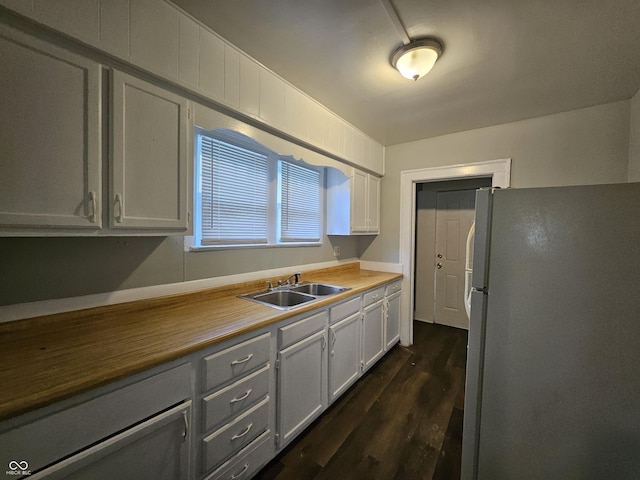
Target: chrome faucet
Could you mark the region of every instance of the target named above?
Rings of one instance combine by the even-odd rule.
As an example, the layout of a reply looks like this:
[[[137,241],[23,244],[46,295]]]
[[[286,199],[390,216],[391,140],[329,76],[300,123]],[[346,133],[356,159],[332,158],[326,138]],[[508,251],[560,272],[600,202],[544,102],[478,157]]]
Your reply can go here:
[[[291,285],[291,279],[294,278],[294,285],[298,284],[300,275],[301,275],[301,272],[296,272],[287,278],[283,280],[278,280],[277,285],[278,283],[278,287],[286,286],[287,285]]]

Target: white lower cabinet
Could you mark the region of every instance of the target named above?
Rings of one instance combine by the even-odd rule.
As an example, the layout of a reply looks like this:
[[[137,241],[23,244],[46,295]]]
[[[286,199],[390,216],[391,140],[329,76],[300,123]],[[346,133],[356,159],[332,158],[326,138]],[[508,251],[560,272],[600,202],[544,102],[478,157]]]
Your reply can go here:
[[[362,326],[361,299],[360,295],[330,309],[329,343],[329,403],[331,403],[343,393],[359,378],[362,369],[361,352]]]
[[[289,342],[279,346],[277,362],[277,439],[278,447],[282,447],[299,433],[327,407],[327,317],[326,310],[287,326],[305,336],[296,338],[292,335],[282,335],[284,328],[280,329],[280,337],[289,338]]]
[[[400,320],[401,288],[401,281],[397,281],[386,286],[385,291],[385,348],[386,350],[390,349],[393,345],[399,341],[400,333]]]
[[[191,396],[191,365],[186,363],[135,381],[129,380],[126,385],[108,390],[102,389],[102,393],[91,392],[26,415],[13,424],[11,420],[0,425],[0,461],[5,467],[13,462],[25,462],[34,479],[95,479],[130,478],[154,480],[165,479],[190,478],[190,451],[192,431]]]
[[[360,313],[356,313],[342,320],[329,328],[329,341],[330,345],[329,362],[329,401],[332,402],[357,380],[360,374],[361,368],[360,353],[361,327],[362,322]]]
[[[363,294],[363,344],[362,348],[363,356],[363,370],[366,371],[380,358],[384,355],[385,350],[384,325],[384,289],[382,287]]]
[[[227,463],[217,471],[205,479],[207,480],[245,480],[250,478],[264,465],[272,458],[273,454],[272,438],[270,432],[266,432],[259,437],[239,453],[238,456]]]
[[[232,421],[222,427],[203,439],[203,467],[204,471],[209,471],[219,465],[239,451],[250,443],[261,434],[266,433],[269,429],[269,397],[267,396],[258,404],[237,417]]]
[[[273,409],[272,392],[273,381],[271,355],[272,335],[269,330],[220,345],[200,356],[197,362],[200,369],[198,395],[200,399],[197,417],[199,445],[196,454],[196,461],[199,466],[197,478],[205,477],[213,479],[224,478],[227,472],[237,478],[250,478],[250,466],[236,470],[232,467],[250,456],[252,472],[268,461],[274,450],[272,438]],[[265,462],[256,461],[266,457]],[[261,452],[251,454],[255,450]]]
[[[28,414],[0,423],[0,465],[26,461],[33,479],[105,480],[115,478],[159,480],[230,480],[249,479],[341,395],[398,340],[400,281],[350,297],[336,304],[287,320],[193,354],[184,359]]]
[[[188,401],[154,417],[89,449],[62,461],[30,477],[34,479],[99,480],[111,480],[115,478],[126,478],[144,480],[172,480],[189,478],[189,446],[188,427],[191,414],[191,402]]]

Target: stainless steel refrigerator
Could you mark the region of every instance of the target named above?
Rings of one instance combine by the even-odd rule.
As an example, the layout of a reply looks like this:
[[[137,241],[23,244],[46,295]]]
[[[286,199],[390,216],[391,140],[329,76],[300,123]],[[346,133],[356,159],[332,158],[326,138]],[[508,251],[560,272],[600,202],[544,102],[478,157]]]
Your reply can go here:
[[[476,218],[462,454],[462,478],[490,480],[551,479],[640,479],[640,183],[626,184],[477,191]]]

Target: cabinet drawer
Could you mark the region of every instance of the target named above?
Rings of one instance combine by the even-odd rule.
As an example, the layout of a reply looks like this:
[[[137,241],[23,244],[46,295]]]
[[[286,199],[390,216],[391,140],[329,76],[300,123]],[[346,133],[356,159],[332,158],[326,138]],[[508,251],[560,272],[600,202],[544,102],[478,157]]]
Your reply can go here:
[[[387,285],[386,284],[385,292],[385,296],[389,296],[402,290],[401,289],[402,280],[397,280]]]
[[[203,422],[203,430],[207,431],[227,421],[236,416],[265,396],[269,393],[269,380],[270,366],[265,366],[264,368],[203,399],[203,407],[204,411]]]
[[[344,318],[353,314],[360,310],[361,304],[361,300],[360,296],[358,296],[330,308],[330,322],[333,323]]]
[[[382,300],[384,293],[384,287],[380,287],[365,293],[363,296],[363,306],[365,307],[370,305],[378,301]]]
[[[253,440],[268,429],[269,419],[269,398],[267,397],[257,405],[236,419],[215,432],[209,436],[203,439],[203,470],[208,471],[212,469],[247,445]]]
[[[322,311],[291,324],[284,327],[279,328],[279,346],[283,348],[312,334],[323,329],[325,326],[327,315],[326,311]]]
[[[11,460],[28,459],[30,470],[36,470],[53,463],[64,457],[71,455],[157,413],[189,398],[191,394],[191,364],[183,364],[87,401],[8,431],[0,435],[0,465],[6,466]]]
[[[187,420],[190,416],[191,402],[188,401],[128,429],[69,458],[63,460],[36,473],[33,478],[52,480],[77,480],[115,478],[134,478],[138,480],[172,480],[178,478],[187,478],[189,470],[189,444],[187,426]]]
[[[211,355],[204,358],[204,377],[202,391],[206,392],[235,378],[238,378],[254,370],[269,361],[270,353],[270,334],[266,333],[259,336]]]
[[[244,449],[237,458],[233,459],[205,480],[234,480],[249,479],[254,473],[271,459],[273,452],[270,433],[267,431]]]

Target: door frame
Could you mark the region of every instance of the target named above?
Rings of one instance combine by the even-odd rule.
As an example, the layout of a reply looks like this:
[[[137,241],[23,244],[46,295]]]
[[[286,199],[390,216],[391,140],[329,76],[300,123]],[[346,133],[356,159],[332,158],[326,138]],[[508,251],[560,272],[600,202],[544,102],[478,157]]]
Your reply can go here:
[[[400,329],[400,341],[403,346],[413,345],[413,325],[414,291],[413,286],[415,262],[415,242],[416,184],[421,183],[484,177],[490,177],[492,181],[492,187],[509,188],[511,178],[511,158],[481,162],[401,171],[400,180],[400,222],[399,235],[400,259],[403,276],[402,285]]]

